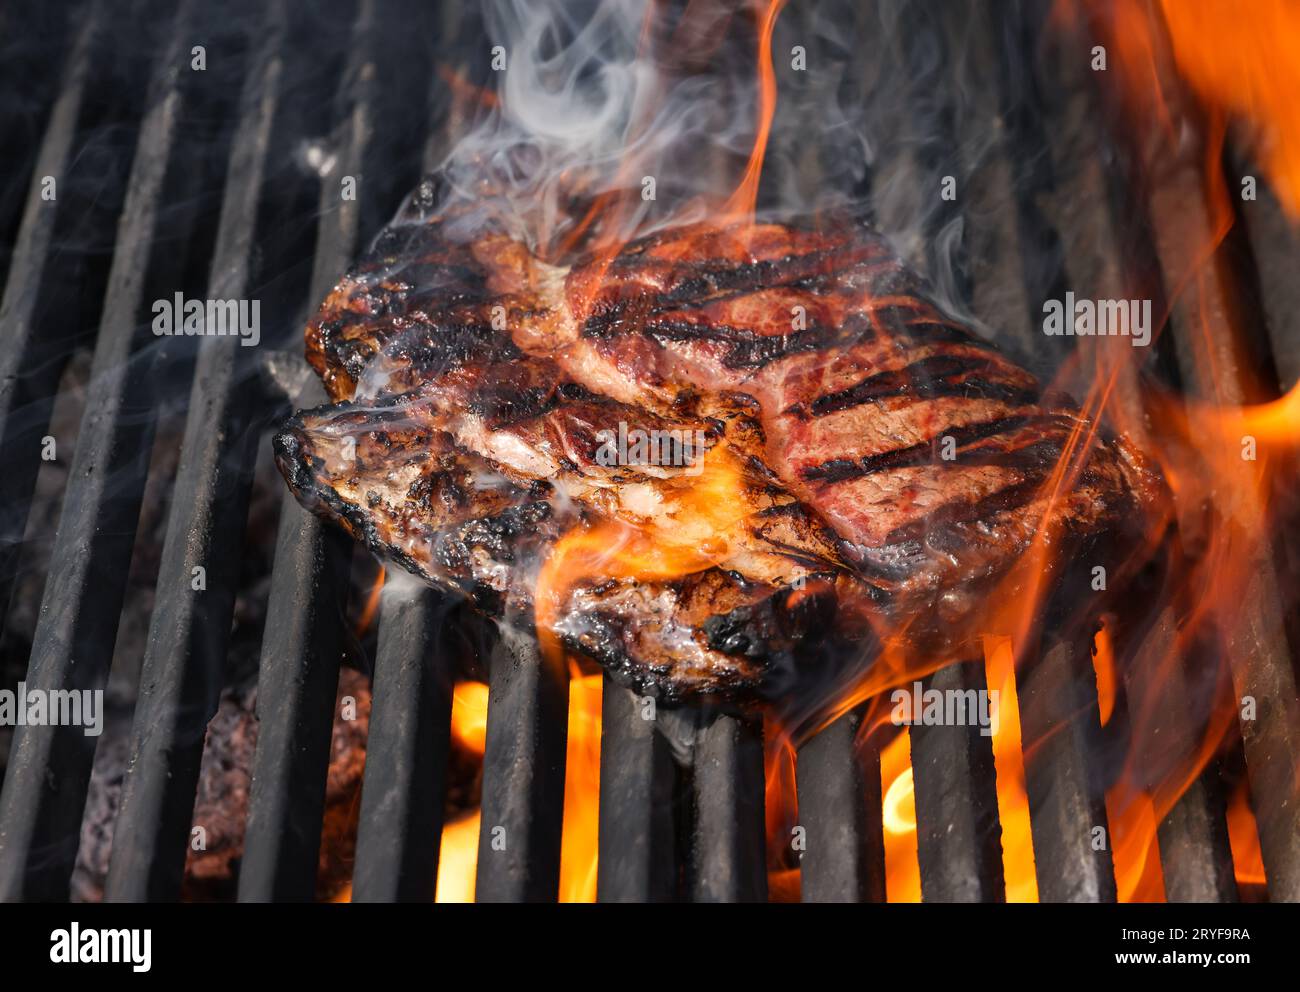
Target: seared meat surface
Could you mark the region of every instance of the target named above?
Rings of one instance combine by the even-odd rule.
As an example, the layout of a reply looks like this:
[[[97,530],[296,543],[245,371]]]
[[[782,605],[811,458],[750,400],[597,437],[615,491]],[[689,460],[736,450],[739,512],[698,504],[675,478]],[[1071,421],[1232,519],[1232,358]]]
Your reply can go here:
[[[813,225],[683,226],[556,267],[499,233],[459,242],[440,222],[405,219],[383,234],[372,251],[334,290],[307,329],[307,353],[336,405],[298,414],[276,437],[279,465],[304,504],[341,522],[372,548],[433,583],[462,592],[492,616],[532,619],[570,649],[595,658],[626,682],[670,698],[783,691],[797,679],[802,643],[829,636],[865,639],[904,631],[927,651],[945,651],[972,634],[977,605],[1041,531],[1076,545],[1110,536],[1156,498],[1159,482],[1123,443],[1103,437],[1064,397],[1046,395],[1033,377],[938,308],[875,231],[849,217]],[[627,436],[671,439],[650,455],[615,449]]]

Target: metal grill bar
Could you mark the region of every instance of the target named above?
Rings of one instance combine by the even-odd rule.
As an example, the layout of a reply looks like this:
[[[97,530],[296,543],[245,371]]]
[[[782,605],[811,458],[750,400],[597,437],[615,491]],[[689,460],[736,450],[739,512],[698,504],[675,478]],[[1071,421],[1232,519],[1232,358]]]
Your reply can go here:
[[[1062,84],[1078,95],[1067,115],[1049,108],[1051,160],[1063,194],[1056,201],[1052,222],[1061,235],[1065,266],[1075,290],[1097,298],[1120,299],[1129,296],[1120,275],[1121,239],[1112,222],[1110,211],[1097,207],[1115,199],[1101,170],[1106,138],[1095,124],[1103,115],[1078,75]],[[1237,897],[1223,803],[1213,766],[1188,790],[1159,826],[1158,838],[1167,898],[1179,901],[1234,901]],[[1185,661],[1162,667],[1160,663],[1173,650],[1176,619],[1172,610],[1165,610],[1142,643],[1133,650],[1124,646],[1125,632],[1120,631],[1119,653],[1131,668],[1126,680],[1129,701],[1154,698],[1153,676],[1167,680],[1161,695],[1169,700],[1183,699],[1188,690]],[[1190,746],[1189,714],[1175,706],[1166,706],[1157,714],[1161,726],[1150,728],[1151,740],[1159,739],[1167,748],[1177,741]],[[1142,424],[1138,381],[1128,374],[1117,383],[1114,400],[1127,408],[1126,423]]]
[[[58,566],[47,579],[26,684],[45,691],[102,689],[110,665],[143,488],[156,411],[148,397],[147,364],[136,355],[147,271],[158,233],[158,221],[183,98],[177,68],[186,49],[189,4],[181,5],[151,86],[117,241],[78,441],[53,553]],[[93,755],[93,740],[76,727],[24,726],[16,731],[0,807],[0,899],[66,900]]]
[[[62,4],[36,7],[8,7],[0,12],[0,37],[40,36],[49,46],[43,50],[10,47],[0,67],[0,91],[9,92],[20,87],[25,99],[7,101],[0,109],[0,144],[7,149],[6,173],[0,176],[0,282],[6,279],[22,217],[31,210],[32,201],[23,194],[50,134],[54,103],[69,90],[69,73],[75,63],[78,35],[91,21],[104,22],[98,11],[85,10],[81,19],[72,18]],[[47,67],[56,63],[64,68],[62,72],[47,72]],[[34,171],[37,178],[52,173]]]
[[[0,616],[7,615],[14,573],[38,473],[40,440],[46,429],[53,396],[66,361],[59,358],[63,337],[50,317],[53,296],[66,294],[67,286],[60,286],[53,248],[57,221],[75,202],[69,194],[67,179],[77,150],[74,143],[88,85],[103,57],[104,47],[95,44],[103,26],[103,8],[97,3],[89,8],[77,34],[36,160],[0,309],[0,337],[6,344],[0,351],[0,450],[12,453],[0,478]],[[64,184],[64,196],[48,202],[41,194],[47,175]]]
[[[945,201],[928,216],[927,242],[932,251],[941,251],[952,231],[959,232],[960,246],[954,254],[950,291],[998,330],[1003,340],[1029,353],[1023,294],[1013,299],[1022,306],[1010,306],[1000,293],[1024,293],[1016,233],[1004,217],[989,226],[980,211],[990,197],[1010,192],[1007,166],[997,146],[973,159],[969,149],[981,147],[969,131],[990,127],[998,112],[995,80],[966,78],[978,72],[991,76],[996,64],[981,28],[979,12],[926,1],[913,3],[903,33],[908,63],[925,69],[911,72],[911,101],[923,136],[917,152],[917,179],[933,201],[947,176],[961,185],[961,195]],[[910,729],[919,868],[925,902],[1000,901],[1005,897],[992,743],[976,726],[916,726]],[[935,671],[922,682],[923,691],[983,693],[987,688],[981,659]],[[959,69],[951,64],[951,55],[966,46],[966,58]],[[960,104],[967,91],[977,94],[965,108]]]
[[[1158,841],[1166,898],[1180,902],[1236,902],[1238,897],[1217,760],[1211,762],[1197,780],[1190,785],[1158,827]],[[1132,655],[1126,678],[1129,700],[1148,700],[1145,717],[1148,722],[1132,745],[1151,754],[1191,755],[1197,751],[1194,733],[1184,701],[1193,697],[1194,688],[1185,659],[1177,656],[1177,628],[1172,609],[1161,613]],[[1170,770],[1164,762],[1153,762],[1151,787],[1155,789]],[[1213,659],[1201,652],[1194,657],[1201,669],[1213,664]]]
[[[452,696],[451,675],[445,650],[437,650],[443,611],[440,598],[433,590],[390,581],[382,592],[380,630],[371,709],[371,731],[368,742],[354,873],[353,900],[431,902],[435,895],[449,746]]]
[[[692,875],[691,890],[695,902],[761,902],[767,899],[764,808],[765,782],[762,725],[754,720],[716,713],[703,716],[704,723],[696,738],[694,764],[694,825],[691,858]]]
[[[806,849],[800,860],[801,899],[805,902],[884,902],[886,897],[880,762],[878,751],[870,743],[859,747],[858,740],[863,713],[861,708],[844,715],[799,748],[797,762],[797,789],[800,825],[806,829]]]
[[[1006,899],[991,737],[984,735],[980,726],[943,726],[915,725],[910,730],[919,863],[923,899],[928,902],[998,902]],[[987,690],[982,660],[943,668],[923,680],[923,692],[982,693]]]
[[[1017,677],[1032,835],[1040,900],[1047,901],[1113,901],[1117,896],[1097,746],[1100,729],[1095,679],[1091,663],[1092,630],[1086,623],[1067,631],[1059,628],[1062,621],[1049,619],[1044,627],[1052,632]],[[996,160],[1006,156],[1018,165],[999,169],[993,179],[1009,184],[992,197],[1006,196],[1016,203],[1018,249],[1005,243],[991,250],[986,242],[980,249],[986,276],[980,283],[1000,287],[1021,283],[1025,291],[1012,308],[990,295],[975,293],[976,314],[989,323],[1010,324],[1034,371],[1045,379],[1054,376],[1067,356],[1046,348],[1034,325],[1044,299],[1061,291],[1060,237],[1041,205],[1062,194],[1044,149],[1035,83],[1022,69],[1025,53],[1033,50],[1033,37],[1019,11],[1013,7],[994,28],[987,10],[974,11],[966,30],[976,63],[995,72],[994,86],[974,86],[976,94],[998,93],[995,103],[976,97],[977,114],[965,116],[969,127],[1002,132],[991,151]],[[1063,604],[1088,601],[1061,590],[1047,612],[1070,613]],[[1103,830],[1104,846],[1097,850],[1096,830]]]
[[[1274,193],[1250,165],[1235,161],[1228,183],[1230,188],[1242,189],[1241,180],[1248,174],[1257,180],[1257,197],[1252,200],[1242,200],[1238,205],[1246,236],[1252,248],[1251,258],[1258,281],[1259,301],[1272,345],[1271,354],[1279,375],[1279,386],[1284,390],[1292,389],[1300,378],[1300,287],[1294,277],[1297,260],[1300,256],[1300,235],[1288,222],[1287,214]]]
[[[491,660],[488,717],[483,767],[482,798],[475,901],[486,902],[548,902],[558,897],[567,733],[568,681],[560,660],[545,658],[534,633],[505,623]]]
[[[677,879],[672,811],[675,777],[672,755],[646,702],[629,689],[618,686],[606,676],[603,684],[597,897],[600,902],[664,902],[674,898]]]
[[[1091,644],[1088,632],[1075,630],[1070,634],[1051,636],[1044,650],[1018,684],[1026,778],[1039,897],[1043,902],[1091,902],[1114,901],[1117,894],[1102,787],[1089,756],[1095,753],[1099,724],[1095,677],[1091,661]],[[1094,831],[1100,828],[1107,830],[1100,848]]]
[[[441,633],[449,603],[438,592],[390,581],[382,592],[378,653],[374,670],[370,728],[353,878],[353,901],[395,901],[428,902],[435,899],[449,755],[453,666]],[[428,134],[423,153],[423,172],[435,170],[464,123],[450,113],[445,81],[431,72]],[[454,58],[453,43],[463,39],[458,4],[442,4],[439,13],[435,55],[439,62]]]
[[[238,579],[242,532],[246,513],[256,439],[250,423],[254,402],[243,350],[235,340],[207,336],[201,343],[159,577],[132,732],[132,748],[117,820],[106,897],[112,900],[173,900],[179,895],[206,726],[217,709]],[[285,27],[282,3],[269,7],[260,47],[247,73],[238,126],[234,136],[209,284],[210,299],[241,299],[247,297],[259,198],[283,70],[279,54]]]
[[[278,622],[268,625],[262,652],[258,683],[259,738],[255,754],[239,892],[240,901],[310,900],[315,888],[334,707],[343,638],[342,599],[346,591],[351,548],[342,534],[302,508],[288,491],[283,496],[268,612]],[[376,70],[371,49],[375,12],[372,0],[363,0],[358,10],[353,43],[337,97],[338,145],[340,152],[330,173],[322,175],[318,235],[307,306],[314,306],[323,299],[357,248],[361,219],[361,199],[340,199],[340,177],[349,175],[360,178],[377,108]],[[292,401],[296,408],[313,407],[327,402],[322,385],[313,377]]]

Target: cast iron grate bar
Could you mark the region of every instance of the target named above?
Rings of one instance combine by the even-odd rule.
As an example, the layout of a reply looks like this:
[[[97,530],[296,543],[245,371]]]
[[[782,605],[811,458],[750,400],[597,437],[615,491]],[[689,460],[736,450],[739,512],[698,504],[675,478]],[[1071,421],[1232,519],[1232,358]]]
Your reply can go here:
[[[1141,723],[1134,722],[1134,748],[1157,757],[1163,754],[1190,755],[1197,752],[1194,730],[1185,701],[1194,698],[1197,689],[1188,672],[1207,669],[1215,663],[1203,645],[1196,645],[1184,658],[1174,612],[1167,608],[1156,618],[1131,654],[1122,644],[1115,648],[1128,662],[1125,682],[1130,712],[1142,715]],[[1217,760],[1211,760],[1195,781],[1191,782],[1157,827],[1157,839],[1166,899],[1178,902],[1236,902],[1238,895],[1227,828],[1225,802]],[[1150,777],[1145,786],[1156,795],[1162,779],[1167,779],[1173,771],[1166,762],[1154,759],[1144,772]]]
[[[540,648],[534,631],[503,623],[490,664],[489,700],[482,777],[482,797],[476,883],[476,902],[549,902],[558,898],[567,734],[568,676],[562,658],[548,658]]]
[[[764,809],[765,803],[765,774],[762,724],[756,719],[715,712],[702,714],[702,725],[695,738],[693,773],[693,821],[690,894],[695,902],[763,902],[768,898]]]
[[[1295,769],[1300,766],[1300,698],[1288,647],[1275,565],[1266,549],[1252,565],[1252,578],[1237,599],[1233,614],[1219,617],[1240,713],[1249,697],[1258,703],[1257,718],[1242,717],[1240,724],[1270,898],[1276,901],[1300,901],[1300,806],[1295,797]],[[1216,395],[1230,405],[1259,400],[1249,392],[1249,358],[1236,352],[1230,334],[1208,338],[1200,333],[1199,313],[1234,315],[1231,288],[1227,283],[1221,256],[1201,267],[1201,277],[1173,301],[1171,325],[1185,381],[1202,396]],[[1191,253],[1210,243],[1213,226],[1193,163],[1177,170],[1163,170],[1164,181],[1150,199],[1155,238],[1167,286],[1195,266]],[[1208,344],[1212,349],[1213,382],[1203,364],[1194,360],[1197,350]],[[1243,493],[1244,513],[1262,516],[1263,507]]]
[[[381,595],[380,625],[351,899],[358,902],[433,902],[436,892],[450,743],[453,669],[445,637],[450,598],[403,577],[390,574]],[[430,73],[429,132],[423,155],[423,170],[427,175],[437,167],[464,123],[451,114],[445,82],[435,73]],[[443,4],[439,12],[438,34],[433,53],[436,62],[452,59],[456,41],[463,41],[457,4]]]
[[[864,710],[859,708],[842,716],[798,748],[796,776],[799,822],[806,830],[806,849],[800,859],[801,901],[819,903],[885,902],[886,897],[880,761],[878,749],[870,741],[858,744]]]
[[[806,830],[806,850],[800,854],[800,899],[805,902],[833,902],[886,901],[879,749],[872,740],[859,741],[862,713],[854,710],[838,719],[798,747],[795,772],[799,825]],[[844,19],[852,36],[863,41],[863,52],[845,66],[845,78],[839,85],[850,102],[865,94],[864,124],[886,130],[890,125],[887,104],[878,102],[888,85],[887,78],[893,64],[886,48],[888,40],[876,21],[877,10],[859,4],[836,7],[834,16]],[[781,190],[788,181],[809,201],[826,185],[828,176],[850,199],[864,199],[870,187],[872,175],[855,176],[822,150],[803,152],[793,176],[779,177],[770,185]],[[810,4],[789,11],[801,15],[793,43],[800,43],[814,32],[817,13]],[[805,73],[793,73],[787,85],[804,86]]]
[[[54,322],[55,299],[68,294],[55,258],[56,226],[77,201],[70,194],[68,179],[76,154],[79,121],[90,81],[98,76],[110,47],[102,44],[103,6],[96,2],[87,9],[68,57],[62,82],[37,155],[0,307],[0,338],[6,345],[0,352],[0,450],[6,452],[5,472],[0,473],[0,619],[7,615],[13,581],[40,463],[41,438],[47,429],[54,394],[66,361],[59,358],[67,342],[57,326],[67,315]],[[49,202],[42,195],[46,176],[64,185],[64,195]]]
[[[446,647],[437,642],[443,623],[440,596],[432,589],[416,586],[409,580],[389,579],[382,592],[379,638],[354,870],[353,901],[434,901],[449,749],[452,690]]]
[[[992,49],[979,34],[978,11],[922,0],[909,0],[897,26],[907,82],[908,127],[920,127],[909,177],[924,208],[928,272],[942,296],[949,294],[996,330],[999,342],[1013,352],[1033,353],[1025,324],[1028,308],[1008,307],[1001,293],[1025,291],[1016,232],[1004,220],[992,222],[978,213],[982,198],[995,197],[1003,190],[988,187],[1007,180],[1007,168],[999,148],[971,140],[974,127],[986,126],[997,116]],[[1000,826],[991,735],[977,724],[930,726],[922,721],[909,729],[922,898],[927,902],[998,901],[1005,899]],[[940,668],[922,680],[922,688],[979,700],[987,690],[982,658]],[[955,188],[949,199],[941,195],[946,183]]]
[[[238,892],[239,901],[308,901],[314,896],[333,718],[343,640],[342,598],[346,591],[351,549],[343,534],[306,510],[287,491],[283,494],[267,615],[277,621],[266,626],[258,679],[259,736],[254,758],[244,856],[240,869]],[[340,198],[341,176],[360,177],[377,107],[376,70],[371,49],[375,12],[373,0],[363,0],[358,11],[350,54],[337,97],[340,152],[330,173],[322,175],[318,237],[307,306],[315,307],[326,295],[358,247],[362,200]],[[322,387],[314,376],[292,400],[295,408],[311,408],[327,401]]]
[[[1070,611],[1067,603],[1087,602],[1086,594],[1068,597],[1068,590],[1058,589],[1048,607],[1047,633],[1017,675],[1029,810],[1039,896],[1042,901],[1113,901],[1117,896],[1101,765],[1099,706],[1091,660],[1092,628],[1085,622],[1070,631],[1053,629],[1062,623],[1050,617]],[[973,301],[977,316],[991,325],[1008,323],[1015,329],[1011,336],[1040,377],[1050,381],[1067,357],[1049,348],[1035,327],[1043,298],[1061,289],[1061,245],[1057,232],[1043,215],[1041,193],[1057,189],[1038,125],[1036,89],[1019,67],[1033,49],[1013,10],[994,27],[985,11],[973,11],[965,30],[972,67],[989,75],[984,84],[972,87],[973,107],[962,118],[968,140],[980,126],[997,135],[1001,121],[1008,124],[988,150],[996,167],[988,179],[1006,185],[987,192],[994,203],[1014,196],[1017,204],[1014,245],[1004,222],[996,221],[978,241],[981,263]],[[1024,288],[1018,305],[1008,309],[999,299],[998,287],[1018,284]],[[1003,155],[1022,165],[1014,168],[997,165]]]
[[[991,738],[985,728],[969,721],[966,725],[929,725],[920,723],[909,728],[917,833],[917,851],[923,900],[927,902],[999,902],[1005,899],[1001,839]],[[943,668],[922,680],[922,693],[936,691],[947,697],[955,692],[961,700],[977,700],[987,689],[982,659]]]
[[[657,726],[655,702],[615,683],[606,675],[603,680],[597,879],[598,902],[661,902],[675,899],[677,882],[673,808],[676,774],[670,747]]]
[[[188,2],[178,9],[170,39],[157,62],[119,228],[86,402],[51,560],[60,564],[47,580],[26,680],[29,687],[46,691],[102,689],[110,664],[136,528],[156,412],[149,401],[146,364],[135,351],[143,332],[136,319],[143,310],[146,277],[155,245],[182,102],[180,69],[187,51]],[[0,853],[0,899],[66,900],[95,744],[79,727],[24,726],[16,730],[0,807],[0,834],[6,838]]]
[[[240,340],[206,336],[201,342],[168,525],[134,719],[131,751],[118,814],[105,898],[118,901],[175,900],[179,895],[207,722],[215,715],[221,689],[237,584],[243,530],[256,440],[250,423],[255,401]],[[238,127],[234,134],[208,290],[211,300],[244,299],[249,293],[258,204],[283,73],[280,51],[285,31],[283,4],[268,6],[257,53],[247,72]]]
[[[1102,785],[1093,760],[1098,742],[1099,721],[1095,679],[1091,656],[1091,630],[1046,634],[1044,645],[1028,670],[1017,673],[1025,771],[1039,899],[1043,902],[1115,902],[1117,892]],[[1050,632],[1054,625],[1050,617],[1045,625]]]
[[[6,148],[6,169],[0,177],[0,284],[6,279],[22,216],[31,209],[26,188],[49,130],[55,102],[69,89],[69,70],[74,64],[78,37],[92,20],[103,26],[102,13],[88,4],[79,7],[71,4],[11,5],[0,11],[0,38],[20,40],[38,36],[44,45],[9,44],[0,63],[0,91],[20,93],[22,98],[7,100],[0,108],[0,147]],[[52,66],[62,66],[64,71],[49,71]],[[36,177],[52,174],[35,171]]]

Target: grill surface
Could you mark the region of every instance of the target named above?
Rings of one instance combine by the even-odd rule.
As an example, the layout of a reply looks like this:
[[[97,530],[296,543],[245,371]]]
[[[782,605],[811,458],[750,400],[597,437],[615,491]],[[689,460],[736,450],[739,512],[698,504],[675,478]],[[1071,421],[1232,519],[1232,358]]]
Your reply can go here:
[[[467,124],[438,65],[470,83],[486,83],[482,24],[458,4],[336,3],[329,18],[284,1],[242,4],[218,23],[196,3],[136,0],[127,19],[92,1],[49,29],[60,45],[61,74],[32,89],[29,112],[0,122],[14,136],[42,123],[2,181],[24,210],[6,218],[0,365],[0,503],[0,606],[10,603],[59,376],[75,347],[94,346],[90,377],[24,681],[34,689],[100,689],[108,682],[157,425],[177,395],[185,418],[105,895],[111,901],[179,898],[205,735],[223,689],[253,476],[267,461],[263,427],[283,410],[325,401],[316,378],[299,375],[302,319]],[[925,214],[919,263],[1039,374],[1050,375],[1067,356],[1035,330],[1043,301],[1071,289],[1119,299],[1135,271],[1166,287],[1210,238],[1195,155],[1143,189],[1141,154],[1106,124],[1119,116],[1070,58],[1039,0],[990,7],[926,0],[841,5],[842,24],[860,44],[843,84],[866,94],[864,129],[882,141],[869,176],[850,192],[873,205],[883,227],[951,175],[964,195]],[[662,717],[689,744],[690,768],[679,767],[665,735],[628,690],[604,683],[598,899],[744,901],[768,898],[763,725],[753,718],[687,711]],[[242,901],[309,900],[315,893],[339,666],[351,644],[344,613],[352,548],[283,493],[258,679],[258,739],[237,895]],[[359,901],[429,900],[434,896],[449,746],[453,652],[443,639],[449,605],[432,591],[392,582],[383,592],[352,895]],[[568,691],[525,634],[499,635],[493,644],[476,893],[482,900],[547,901],[558,895]],[[1039,895],[1045,900],[1111,901],[1118,891],[1109,847],[1094,850],[1092,828],[1108,823],[1098,757],[1106,749],[1086,631],[1058,624],[1017,678]],[[1219,618],[1232,645],[1234,694],[1273,700],[1241,733],[1271,900],[1300,900],[1300,814],[1291,783],[1300,761],[1300,711],[1274,562],[1267,560],[1237,616]],[[1005,899],[991,741],[972,728],[916,727],[910,731],[922,893],[926,902]],[[879,753],[861,743],[862,709],[849,712],[798,750],[797,783],[804,901],[883,901],[885,890]],[[67,899],[95,749],[78,728],[18,727],[13,736],[0,799],[0,899]],[[1244,206],[1233,265],[1216,263],[1195,297],[1178,296],[1155,365],[1191,395],[1210,393],[1192,358],[1195,307],[1219,313],[1255,307],[1261,355],[1276,354],[1282,388],[1294,385],[1300,342],[1290,269],[1297,247],[1267,195]],[[1218,767],[1212,764],[1158,828],[1166,892],[1171,899],[1236,900]],[[274,323],[254,350],[220,338],[153,338],[147,302],[181,288],[201,298],[265,297]],[[839,181],[813,143],[798,175],[765,174],[763,198],[787,185]],[[811,23],[811,5],[792,1],[777,26],[777,50],[800,42]],[[985,689],[978,661],[931,674],[927,688]],[[1229,400],[1251,399],[1244,373],[1259,356],[1221,354]],[[1169,642],[1175,618],[1162,614],[1139,637],[1145,653]],[[1171,705],[1159,728],[1167,740],[1190,740],[1189,715]],[[115,168],[94,168],[93,148],[107,128],[118,143]],[[1196,660],[1189,657],[1162,690],[1177,701]],[[1138,665],[1125,689],[1134,699],[1149,693],[1151,673]],[[188,69],[196,38],[206,46],[211,76]],[[321,132],[314,176],[294,166]],[[59,176],[58,200],[41,201],[41,178]],[[357,180],[356,200],[339,196],[345,177]],[[1134,402],[1132,382],[1120,385],[1118,403]]]

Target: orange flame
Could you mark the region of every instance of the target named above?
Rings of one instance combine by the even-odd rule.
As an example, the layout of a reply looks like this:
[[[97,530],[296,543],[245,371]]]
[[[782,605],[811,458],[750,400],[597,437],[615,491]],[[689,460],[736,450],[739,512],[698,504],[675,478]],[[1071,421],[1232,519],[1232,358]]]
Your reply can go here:
[[[454,688],[451,721],[451,734],[456,743],[465,750],[481,757],[485,748],[488,698],[488,687],[485,683],[474,681],[463,681],[456,684]]]
[[[360,616],[356,624],[356,633],[358,637],[365,633],[373,622],[378,612],[387,571],[381,565],[375,579],[369,591]]]
[[[1251,0],[1248,9],[1218,0],[1161,0],[1160,7],[1178,68],[1202,99],[1216,110],[1242,118],[1255,133],[1259,154],[1291,216],[1300,216],[1300,105],[1295,98],[1300,89],[1300,6],[1290,0]]]
[[[750,502],[743,498],[743,469],[723,443],[706,452],[699,476],[682,476],[661,487],[662,501],[653,517],[641,520],[612,518],[571,530],[556,543],[543,566],[537,582],[535,613],[539,638],[548,657],[558,658],[562,652],[554,633],[555,622],[562,613],[569,591],[582,580],[636,578],[647,581],[668,580],[701,571],[728,558],[736,532],[750,511]]]
[[[999,720],[993,736],[992,746],[994,758],[997,802],[1002,833],[1003,866],[1007,902],[1038,902],[1038,892],[1022,744],[1018,697],[1015,676],[1015,655],[1010,638],[986,636],[983,640],[986,680],[989,690],[998,692]]]
[[[921,896],[919,864],[917,854],[916,818],[912,768],[910,754],[910,734],[904,729],[881,750],[882,810],[886,876],[886,897],[889,902],[920,902]]]
[[[754,218],[763,164],[777,101],[777,89],[772,57],[772,42],[776,20],[786,0],[768,0],[760,25],[758,61],[760,98],[758,127],[752,151],[740,183],[720,212],[723,218]]]
[[[570,683],[568,728],[559,897],[561,902],[594,902],[596,897],[599,807],[600,752],[602,717],[603,677],[599,674],[583,675],[574,668]]]

